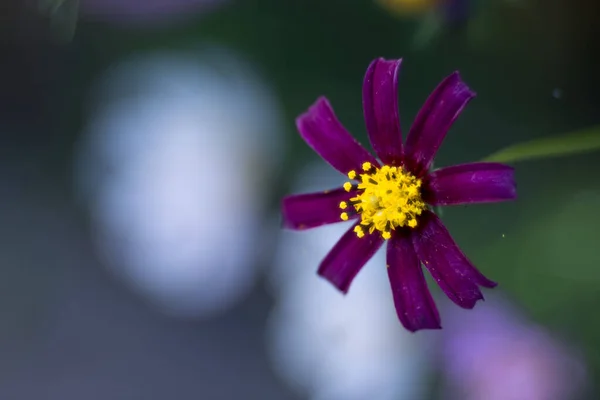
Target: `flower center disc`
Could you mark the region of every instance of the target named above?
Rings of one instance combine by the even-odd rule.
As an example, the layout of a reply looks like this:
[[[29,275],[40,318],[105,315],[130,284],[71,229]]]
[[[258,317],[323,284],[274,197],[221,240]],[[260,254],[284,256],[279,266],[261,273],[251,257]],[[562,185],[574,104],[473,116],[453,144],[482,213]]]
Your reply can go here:
[[[343,187],[349,192],[353,187],[359,190],[358,195],[350,199],[349,204],[345,202],[340,202],[340,208],[344,210],[348,209],[350,204],[356,213],[360,214],[361,220],[360,225],[356,226],[354,230],[358,237],[363,237],[366,229],[370,234],[376,230],[380,231],[383,238],[387,240],[391,237],[391,231],[399,227],[408,227],[413,228],[417,226],[417,217],[426,209],[426,205],[421,196],[421,181],[401,167],[384,165],[380,169],[373,166],[367,162],[362,165],[364,173],[357,175],[356,171],[350,171],[348,177],[359,181],[359,185],[353,185],[348,181]],[[348,213],[353,211],[351,210],[342,212],[341,219],[346,221],[349,217]]]

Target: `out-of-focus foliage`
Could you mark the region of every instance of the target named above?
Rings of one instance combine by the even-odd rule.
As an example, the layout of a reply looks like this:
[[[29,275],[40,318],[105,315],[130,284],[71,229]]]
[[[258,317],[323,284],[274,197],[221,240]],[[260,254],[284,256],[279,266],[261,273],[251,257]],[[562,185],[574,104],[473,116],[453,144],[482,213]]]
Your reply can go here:
[[[600,149],[600,125],[594,127],[568,133],[529,141],[512,145],[488,156],[482,161],[510,163],[535,159],[557,157],[590,152]]]
[[[423,49],[432,44],[435,39],[444,33],[447,28],[463,24],[473,14],[471,0],[376,0],[377,3],[392,14],[404,19],[419,19],[419,23],[412,38],[412,47],[419,49]]]
[[[200,15],[209,14],[223,5],[229,2],[229,0],[81,0],[81,14],[94,20],[129,28],[164,28],[189,21]]]
[[[430,11],[435,7],[439,5],[446,0],[375,0],[378,4],[394,13],[402,16],[411,15],[418,15]]]
[[[75,33],[79,11],[79,0],[39,0],[39,7],[40,13],[48,19],[52,33],[59,41],[70,41]]]

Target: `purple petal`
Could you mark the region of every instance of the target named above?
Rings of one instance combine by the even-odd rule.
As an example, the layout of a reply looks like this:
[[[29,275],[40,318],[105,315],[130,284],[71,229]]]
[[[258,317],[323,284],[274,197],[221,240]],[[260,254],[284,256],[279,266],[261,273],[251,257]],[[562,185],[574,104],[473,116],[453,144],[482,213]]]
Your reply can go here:
[[[404,236],[396,233],[390,240],[387,249],[387,268],[397,314],[404,327],[410,331],[414,332],[421,329],[441,329],[440,317],[436,306],[427,286],[419,259],[416,254],[409,236]]]
[[[459,306],[465,308],[473,308],[476,302],[484,297],[477,286],[479,285],[490,288],[495,287],[496,283],[488,279],[475,268],[458,247],[441,221],[434,213],[428,211],[422,214],[420,222],[423,226],[412,234],[413,245],[419,258],[448,297]]]
[[[417,175],[421,175],[428,170],[442,142],[451,126],[466,105],[475,95],[461,79],[459,73],[455,72],[443,80],[430,95],[419,112],[408,134],[404,152],[409,169]]]
[[[376,167],[380,165],[371,154],[358,142],[349,133],[338,120],[328,100],[324,97],[320,97],[307,111],[296,119],[296,124],[301,136],[311,148],[336,169],[344,174],[352,170],[361,170],[362,163],[369,162]]]
[[[334,246],[322,262],[318,270],[318,274],[328,280],[342,292],[347,294],[350,284],[354,278],[366,263],[377,251],[380,248],[384,241],[379,234],[368,234],[359,239],[353,229],[358,223],[352,226],[340,239]]]
[[[371,144],[377,155],[384,164],[392,164],[399,165],[402,157],[402,141],[398,108],[398,75],[402,59],[388,61],[380,57],[371,63],[366,72],[363,85],[363,105],[365,121]]]
[[[439,169],[430,174],[425,186],[424,197],[427,202],[432,205],[450,205],[505,201],[516,199],[516,187],[514,179],[514,169],[510,166],[498,163],[486,163],[482,162],[458,165]]]
[[[320,192],[289,196],[285,197],[282,202],[283,223],[285,228],[300,230],[312,228],[331,223],[341,222],[340,215],[343,211],[339,207],[340,202],[348,200],[356,195],[356,191],[347,192],[342,188]],[[359,215],[350,215],[350,218],[355,218]]]

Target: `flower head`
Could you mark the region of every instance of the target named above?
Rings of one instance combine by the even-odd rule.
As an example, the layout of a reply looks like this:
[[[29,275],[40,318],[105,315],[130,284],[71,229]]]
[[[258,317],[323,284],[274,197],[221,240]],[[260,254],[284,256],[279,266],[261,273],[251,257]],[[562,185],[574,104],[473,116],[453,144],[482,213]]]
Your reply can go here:
[[[462,308],[473,308],[476,302],[483,298],[479,286],[491,288],[497,284],[481,274],[460,250],[430,206],[495,202],[516,199],[513,167],[497,163],[470,163],[429,171],[434,157],[449,129],[467,103],[475,96],[456,72],[444,79],[429,97],[417,116],[403,144],[401,135],[397,99],[397,79],[402,60],[386,60],[381,58],[373,61],[366,72],[363,87],[363,109],[368,135],[378,160],[361,146],[338,121],[327,99],[322,97],[295,121],[301,136],[322,158],[350,179],[341,188],[314,193],[285,197],[282,206],[284,225],[289,228],[301,230],[346,220],[356,220],[355,224],[345,233],[321,263],[318,273],[345,294],[357,273],[383,244],[387,241],[387,267],[398,317],[407,330],[441,329],[439,314],[427,287],[421,267],[422,262],[448,297]]]

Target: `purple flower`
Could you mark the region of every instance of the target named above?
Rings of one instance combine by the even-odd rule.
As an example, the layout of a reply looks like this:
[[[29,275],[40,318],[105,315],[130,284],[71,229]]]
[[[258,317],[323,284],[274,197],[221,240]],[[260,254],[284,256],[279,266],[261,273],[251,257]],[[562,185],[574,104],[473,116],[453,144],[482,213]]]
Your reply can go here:
[[[407,330],[441,329],[439,313],[428,289],[421,267],[422,262],[448,297],[460,307],[471,309],[483,296],[478,286],[492,288],[497,284],[481,274],[460,250],[430,206],[466,204],[511,200],[517,198],[512,167],[496,163],[470,163],[429,171],[435,155],[451,125],[468,102],[475,96],[456,72],[444,79],[429,97],[417,116],[403,145],[401,135],[397,102],[397,79],[402,60],[386,60],[382,58],[373,61],[367,70],[363,85],[363,108],[369,139],[379,160],[364,149],[339,122],[326,98],[320,97],[296,122],[300,135],[322,158],[351,179],[342,188],[286,197],[282,203],[284,227],[301,230],[346,220],[356,220],[320,264],[318,273],[344,293],[363,266],[387,240],[387,269],[398,317]]]
[[[550,332],[529,320],[514,305],[499,297],[495,302],[486,304],[472,312],[466,313],[461,310],[449,310],[445,334],[441,336],[440,363],[444,377],[444,398],[451,399],[459,398],[466,400],[476,399],[497,400],[563,400],[579,398],[587,388],[587,371],[584,361],[578,351],[560,340]]]

